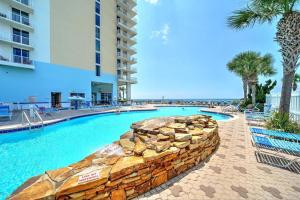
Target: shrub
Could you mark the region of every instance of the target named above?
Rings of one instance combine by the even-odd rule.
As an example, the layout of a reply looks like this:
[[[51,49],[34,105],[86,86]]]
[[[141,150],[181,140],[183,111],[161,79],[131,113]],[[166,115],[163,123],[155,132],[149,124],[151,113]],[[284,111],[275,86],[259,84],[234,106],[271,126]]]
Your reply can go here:
[[[300,126],[295,122],[291,120],[289,114],[286,113],[274,112],[266,124],[266,128],[276,130],[278,130],[291,133],[300,133]]]

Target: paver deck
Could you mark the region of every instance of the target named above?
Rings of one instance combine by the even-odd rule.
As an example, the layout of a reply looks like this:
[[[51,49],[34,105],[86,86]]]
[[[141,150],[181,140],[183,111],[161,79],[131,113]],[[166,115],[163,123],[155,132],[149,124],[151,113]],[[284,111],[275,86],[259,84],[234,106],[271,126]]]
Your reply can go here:
[[[220,146],[210,160],[197,166],[173,179],[159,187],[137,198],[141,200],[153,200],[157,199],[168,200],[176,199],[181,200],[221,199],[224,200],[252,199],[258,200],[269,199],[284,199],[293,200],[300,199],[300,175],[286,170],[258,162],[255,156],[255,148],[252,146],[250,132],[243,115],[238,113],[238,119],[226,122],[219,122],[219,133],[221,140]]]

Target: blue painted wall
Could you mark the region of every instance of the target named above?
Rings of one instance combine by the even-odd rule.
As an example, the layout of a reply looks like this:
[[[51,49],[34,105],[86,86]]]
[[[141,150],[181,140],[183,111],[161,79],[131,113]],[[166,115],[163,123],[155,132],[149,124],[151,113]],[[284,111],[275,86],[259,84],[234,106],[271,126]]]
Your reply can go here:
[[[40,62],[35,62],[35,69],[33,70],[24,69],[7,66],[0,66],[0,102],[28,102],[28,96],[36,96],[38,102],[51,102],[51,92],[61,92],[62,96],[62,101],[68,101],[69,94],[72,92],[85,93],[87,99],[91,99],[91,82],[109,83],[113,84],[113,97],[117,96],[117,76],[112,74],[104,74],[102,73],[100,77],[95,76],[95,71],[85,70],[79,69],[77,68]]]

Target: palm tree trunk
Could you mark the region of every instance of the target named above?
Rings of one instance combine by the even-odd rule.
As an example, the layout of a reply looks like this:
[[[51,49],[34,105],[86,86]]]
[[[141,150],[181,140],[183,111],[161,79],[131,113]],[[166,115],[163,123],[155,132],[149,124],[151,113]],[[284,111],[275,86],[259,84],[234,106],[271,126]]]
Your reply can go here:
[[[300,33],[300,13],[296,11],[287,13],[282,17],[278,23],[277,27],[276,40],[279,44],[281,48],[280,52],[281,52],[283,59],[283,69],[284,73],[280,104],[279,111],[285,113],[289,113],[290,109],[290,103],[291,95],[295,73],[297,67],[297,63],[300,55],[300,41],[299,37]]]
[[[292,90],[293,81],[295,74],[295,72],[290,72],[292,73],[284,74],[282,87],[281,94],[280,104],[279,111],[283,113],[289,113],[290,109],[290,102]]]
[[[248,89],[248,85],[247,80],[243,78],[243,86],[244,100],[245,102],[247,99]]]
[[[256,101],[256,84],[254,83],[251,84],[252,96],[252,104],[255,105]]]

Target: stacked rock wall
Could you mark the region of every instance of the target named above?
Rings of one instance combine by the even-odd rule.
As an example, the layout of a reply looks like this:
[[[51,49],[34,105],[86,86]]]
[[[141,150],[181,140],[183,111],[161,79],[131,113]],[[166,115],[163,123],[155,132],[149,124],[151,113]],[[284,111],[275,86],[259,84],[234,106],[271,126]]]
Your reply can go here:
[[[194,166],[209,156],[216,148],[219,143],[218,128],[216,121],[207,116],[195,115],[197,116],[182,117],[160,118],[147,120],[133,124],[132,127],[133,131],[127,133],[121,136],[120,140],[96,152],[77,163],[71,165],[67,167],[45,172],[45,174],[31,178],[15,191],[9,199],[114,199],[112,200],[130,199],[148,191],[164,183],[188,169]]]

